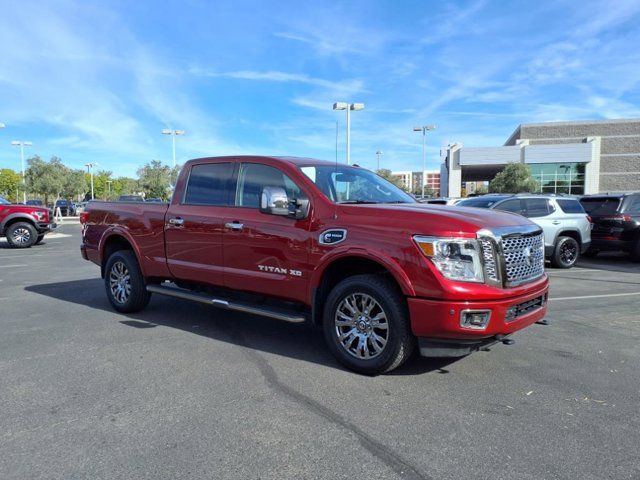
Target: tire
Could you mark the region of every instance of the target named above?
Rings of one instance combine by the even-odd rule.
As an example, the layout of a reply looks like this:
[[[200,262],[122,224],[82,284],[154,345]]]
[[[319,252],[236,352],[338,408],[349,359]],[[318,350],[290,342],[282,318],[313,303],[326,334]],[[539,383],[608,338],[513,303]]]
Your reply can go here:
[[[635,245],[632,249],[630,253],[630,259],[634,262],[640,262],[640,239],[638,240],[637,240]]]
[[[114,309],[123,313],[133,313],[143,310],[149,302],[151,295],[146,289],[146,283],[134,253],[129,250],[120,250],[112,254],[108,259],[105,268],[105,275],[104,279],[107,296]]]
[[[551,258],[551,262],[554,267],[567,269],[573,267],[579,258],[580,254],[580,245],[573,237],[559,237],[556,243],[553,254]]]
[[[43,240],[45,236],[45,234],[39,234],[35,243],[36,245],[41,243]]]
[[[37,241],[38,234],[36,229],[31,223],[25,222],[17,222],[12,224],[7,228],[5,233],[7,241],[12,248],[28,248],[34,245]]]
[[[338,361],[351,370],[368,375],[374,375],[390,371],[398,367],[408,359],[415,347],[416,341],[411,331],[407,307],[403,297],[394,284],[380,275],[366,274],[347,278],[334,287],[326,299],[323,317],[323,328],[328,348]],[[338,326],[337,320],[343,324]]]

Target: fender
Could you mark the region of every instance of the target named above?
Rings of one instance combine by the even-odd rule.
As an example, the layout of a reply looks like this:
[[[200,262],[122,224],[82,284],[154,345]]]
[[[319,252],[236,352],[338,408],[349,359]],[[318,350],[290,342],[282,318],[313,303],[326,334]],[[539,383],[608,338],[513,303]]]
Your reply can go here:
[[[37,228],[38,223],[37,219],[27,213],[23,212],[17,212],[10,214],[4,218],[0,224],[0,232],[4,232],[6,224],[13,220],[17,218],[22,219],[34,224]]]
[[[578,234],[579,240],[581,246],[583,241],[582,238],[582,233],[577,229],[573,227],[568,227],[570,228],[564,228],[560,231],[556,233],[556,234],[553,242],[554,248],[556,244],[558,239],[561,234],[561,233],[570,232]]]
[[[100,257],[104,262],[104,249],[109,238],[116,236],[120,236],[126,239],[132,247],[143,276],[146,276],[146,272],[144,262],[141,262],[141,255],[137,244],[129,232],[125,229],[119,226],[111,226],[103,233],[98,246],[98,250],[100,253]]]
[[[404,271],[396,261],[390,257],[380,252],[346,246],[342,248],[333,250],[322,259],[312,274],[309,284],[309,289],[310,293],[319,287],[322,278],[327,268],[335,261],[345,257],[360,257],[378,263],[389,271],[400,287],[404,295],[409,296],[415,296],[415,290],[410,280]],[[312,298],[311,293],[309,298]]]

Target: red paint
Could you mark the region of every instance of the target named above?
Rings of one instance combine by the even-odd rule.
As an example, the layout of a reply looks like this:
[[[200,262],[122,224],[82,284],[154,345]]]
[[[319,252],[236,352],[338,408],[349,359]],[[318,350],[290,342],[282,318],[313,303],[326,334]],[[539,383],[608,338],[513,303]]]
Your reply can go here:
[[[326,270],[333,262],[346,257],[361,257],[377,262],[389,272],[407,298],[413,332],[419,336],[447,338],[471,338],[512,333],[543,317],[546,307],[506,325],[503,320],[507,307],[548,292],[547,276],[514,288],[503,288],[482,284],[446,280],[419,250],[412,239],[413,234],[475,238],[477,231],[485,228],[530,225],[526,218],[498,211],[422,204],[337,205],[327,199],[299,169],[298,163],[311,164],[317,161],[261,157],[220,157],[188,161],[179,177],[171,204],[119,203],[91,202],[88,207],[88,217],[83,233],[83,257],[101,265],[105,247],[114,235],[120,235],[132,245],[148,280],[179,280],[244,291],[299,302],[309,306]],[[247,162],[267,164],[279,169],[292,179],[311,201],[310,214],[303,220],[264,214],[253,208],[182,205],[188,173],[192,165],[211,162]],[[490,329],[480,332],[463,329],[459,327],[459,311],[464,308],[494,308]],[[320,245],[319,234],[329,228],[347,229],[347,240],[335,245]],[[243,230],[235,231],[224,225],[235,222],[243,223]],[[170,225],[169,219],[182,219],[182,226]]]

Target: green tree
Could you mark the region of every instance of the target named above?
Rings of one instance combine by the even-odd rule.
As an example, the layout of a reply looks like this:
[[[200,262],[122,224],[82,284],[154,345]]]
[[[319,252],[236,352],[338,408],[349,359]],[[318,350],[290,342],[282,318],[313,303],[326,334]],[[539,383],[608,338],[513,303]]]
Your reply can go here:
[[[172,168],[162,164],[159,160],[155,160],[138,170],[139,183],[147,198],[160,198],[164,200],[168,199],[172,176]]]
[[[511,163],[504,167],[489,183],[489,192],[494,193],[510,193],[533,192],[539,191],[539,183],[531,176],[531,172],[528,166],[522,163]]]
[[[14,203],[18,203],[18,190],[22,191],[22,182],[21,175],[13,170],[5,168],[6,169],[0,169],[0,194],[8,200]]]
[[[64,172],[60,195],[67,199],[77,200],[78,196],[82,195],[86,192],[87,186],[87,182],[85,176],[84,171],[79,169],[74,170],[66,167],[64,167]]]
[[[399,177],[392,174],[391,170],[385,169],[378,169],[375,173],[386,180],[405,191],[407,191]]]
[[[36,193],[44,196],[44,201],[47,205],[50,196],[57,197],[63,189],[64,180],[64,176],[67,170],[58,157],[52,157],[49,162],[43,161],[39,156],[35,156],[26,160],[29,166],[25,173],[25,178],[28,192]]]

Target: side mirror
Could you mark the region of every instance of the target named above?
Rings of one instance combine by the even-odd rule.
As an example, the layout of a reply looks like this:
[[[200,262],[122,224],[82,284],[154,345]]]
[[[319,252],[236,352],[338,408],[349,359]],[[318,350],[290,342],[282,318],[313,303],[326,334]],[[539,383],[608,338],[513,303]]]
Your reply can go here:
[[[289,216],[289,200],[286,192],[283,188],[277,187],[264,187],[262,191],[260,203],[260,213],[284,216]]]

